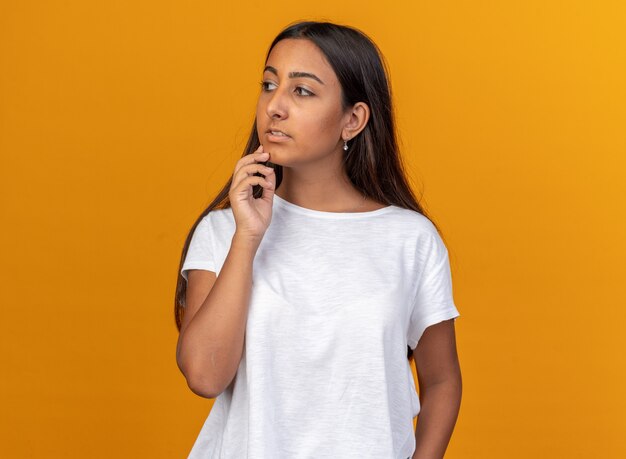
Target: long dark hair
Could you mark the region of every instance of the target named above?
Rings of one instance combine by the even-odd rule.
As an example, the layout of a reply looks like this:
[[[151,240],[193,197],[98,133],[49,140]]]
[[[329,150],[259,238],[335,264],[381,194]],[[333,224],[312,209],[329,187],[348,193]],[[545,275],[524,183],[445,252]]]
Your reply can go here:
[[[382,203],[413,210],[428,217],[442,237],[440,229],[426,213],[409,186],[401,157],[399,153],[390,85],[388,79],[388,70],[382,54],[374,42],[362,32],[352,27],[327,22],[305,21],[291,24],[278,34],[267,51],[265,62],[274,46],[281,40],[289,38],[310,40],[320,49],[337,75],[342,91],[342,106],[344,111],[361,100],[370,107],[370,117],[366,126],[351,142],[349,148],[344,154],[344,165],[347,174],[355,188],[370,198]],[[175,319],[177,327],[180,331],[186,296],[186,280],[180,275],[191,239],[197,225],[212,209],[225,209],[231,207],[228,195],[232,181],[232,176],[208,207],[201,213],[189,231],[181,255],[175,297]],[[260,145],[255,118],[242,157],[253,153]],[[282,166],[274,164],[277,190],[282,180]],[[253,196],[258,199],[262,194],[262,186],[253,185]],[[408,347],[407,358],[412,358],[412,350]]]

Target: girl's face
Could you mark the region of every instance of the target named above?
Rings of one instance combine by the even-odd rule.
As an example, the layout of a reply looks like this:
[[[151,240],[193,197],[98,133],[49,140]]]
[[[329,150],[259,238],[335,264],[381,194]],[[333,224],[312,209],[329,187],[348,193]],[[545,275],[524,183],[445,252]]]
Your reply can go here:
[[[311,41],[304,39],[284,39],[277,43],[270,53],[264,71],[261,92],[258,100],[256,113],[257,125],[257,133],[264,150],[270,152],[272,163],[288,167],[302,165],[316,160],[333,153],[341,154],[343,145],[341,137],[343,127],[350,117],[350,111],[342,112],[341,101],[341,89],[338,79],[322,53]],[[276,137],[267,131],[279,129],[289,137]]]

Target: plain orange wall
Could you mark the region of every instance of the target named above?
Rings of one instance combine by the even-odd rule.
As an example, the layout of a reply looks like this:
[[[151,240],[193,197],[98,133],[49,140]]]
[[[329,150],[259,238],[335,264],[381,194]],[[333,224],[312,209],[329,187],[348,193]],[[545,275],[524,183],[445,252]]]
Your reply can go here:
[[[88,2],[12,1],[0,7],[0,122],[2,230],[1,412],[0,456],[7,458],[185,458],[213,403],[191,393],[176,365],[173,298],[180,253],[189,227],[229,177],[250,131],[265,52],[273,37],[288,23],[301,19],[329,20],[359,27],[377,42],[389,63],[403,151],[417,191],[423,188],[426,206],[445,232],[451,257],[456,302],[461,314],[456,326],[464,383],[462,408],[446,458],[625,458],[625,327],[626,66],[625,7],[622,1],[432,2],[317,1],[305,6],[290,2]]]

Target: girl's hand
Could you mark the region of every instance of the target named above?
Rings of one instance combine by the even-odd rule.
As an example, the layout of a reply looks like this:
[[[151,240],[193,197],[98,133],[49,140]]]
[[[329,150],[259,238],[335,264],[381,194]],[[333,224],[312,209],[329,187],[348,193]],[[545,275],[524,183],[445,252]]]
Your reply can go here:
[[[253,153],[240,158],[236,164],[229,193],[229,197],[236,224],[236,233],[257,240],[261,240],[271,221],[273,199],[276,180],[274,170],[259,163],[269,161],[269,152],[264,152],[261,144],[258,149]],[[263,187],[262,197],[257,199],[253,198],[253,185],[259,185]],[[265,177],[253,175],[261,172]]]

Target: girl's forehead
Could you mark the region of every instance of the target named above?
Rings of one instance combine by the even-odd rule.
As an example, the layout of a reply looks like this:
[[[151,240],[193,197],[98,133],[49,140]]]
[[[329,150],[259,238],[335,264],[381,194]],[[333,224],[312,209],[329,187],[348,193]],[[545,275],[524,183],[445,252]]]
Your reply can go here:
[[[313,75],[312,80],[316,80],[321,85],[328,86],[336,83],[336,76],[333,69],[328,63],[324,55],[318,47],[308,40],[302,39],[285,39],[277,43],[271,51],[263,70],[263,72],[268,71],[278,76],[286,78],[310,77]]]
[[[313,68],[319,71],[323,69],[331,69],[324,56],[317,46],[307,40],[302,40],[286,39],[279,42],[275,45],[268,57],[266,64],[274,67],[283,72],[298,70],[306,71],[306,68]],[[299,68],[285,68],[290,67],[296,66]],[[278,68],[280,66],[284,68]]]

